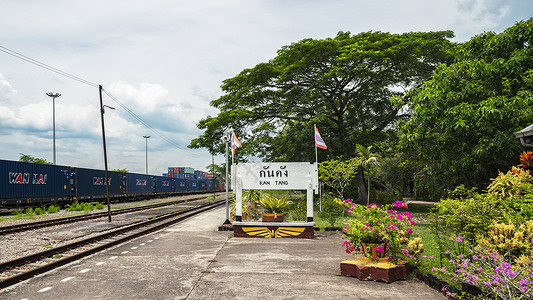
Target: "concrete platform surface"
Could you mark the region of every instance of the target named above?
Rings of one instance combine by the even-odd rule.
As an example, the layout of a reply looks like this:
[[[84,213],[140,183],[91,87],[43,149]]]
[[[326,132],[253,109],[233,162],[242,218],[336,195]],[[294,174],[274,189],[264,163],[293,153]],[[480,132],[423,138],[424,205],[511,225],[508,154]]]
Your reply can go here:
[[[0,291],[0,299],[195,299],[391,299],[397,300],[404,299],[446,299],[443,295],[415,279],[386,283],[365,281],[340,275],[340,262],[352,256],[343,252],[340,235],[333,232],[316,232],[316,239],[280,239],[232,238],[231,232],[221,232],[215,231],[225,218],[225,208],[195,217],[190,220],[172,227],[70,264],[4,290]]]

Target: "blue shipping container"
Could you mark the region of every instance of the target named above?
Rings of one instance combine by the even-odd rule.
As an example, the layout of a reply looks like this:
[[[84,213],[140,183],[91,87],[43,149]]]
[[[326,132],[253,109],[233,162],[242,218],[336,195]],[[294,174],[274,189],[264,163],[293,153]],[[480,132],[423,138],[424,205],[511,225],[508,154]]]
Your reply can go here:
[[[198,180],[194,179],[190,179],[188,180],[189,186],[189,191],[194,192],[200,191],[199,190],[199,184]]]
[[[190,189],[188,189],[187,180],[183,178],[176,178],[176,191],[179,192],[186,192]]]
[[[176,190],[176,178],[167,177],[161,176],[154,176],[155,182],[155,190],[156,194],[170,194],[175,192]]]
[[[71,168],[70,171],[71,186],[72,196],[78,199],[86,199],[105,198],[107,193],[105,182],[105,171],[101,170],[82,168]],[[124,192],[123,172],[108,171],[109,193],[111,197],[123,196]]]
[[[153,177],[145,174],[127,173],[126,176],[126,191],[128,196],[143,195],[148,195],[153,194],[155,190],[154,186]]]
[[[69,199],[70,193],[69,176],[68,167],[64,166],[31,163],[11,161],[0,160],[0,203],[3,205],[10,205],[20,203],[26,203],[62,201]]]

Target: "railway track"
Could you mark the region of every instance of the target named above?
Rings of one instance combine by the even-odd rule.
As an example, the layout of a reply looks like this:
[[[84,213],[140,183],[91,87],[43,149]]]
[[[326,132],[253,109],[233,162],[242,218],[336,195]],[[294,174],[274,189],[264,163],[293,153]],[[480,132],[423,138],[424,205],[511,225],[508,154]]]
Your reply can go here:
[[[148,220],[133,224],[79,241],[37,253],[0,264],[0,289],[2,289],[33,277],[37,275],[103,250],[172,225],[187,219],[205,211],[216,208],[225,204],[225,200],[221,200],[180,211],[171,213]]]
[[[103,212],[101,213],[95,213],[91,214],[47,220],[22,224],[0,227],[0,236],[8,234],[16,233],[31,230],[54,226],[56,225],[72,223],[86,220],[102,218],[108,216],[108,212]],[[111,211],[111,215],[117,215],[139,211],[146,210],[178,204],[187,202],[188,201],[193,201],[198,200],[205,197],[200,196],[194,198],[179,200],[170,202],[147,205],[142,206]]]

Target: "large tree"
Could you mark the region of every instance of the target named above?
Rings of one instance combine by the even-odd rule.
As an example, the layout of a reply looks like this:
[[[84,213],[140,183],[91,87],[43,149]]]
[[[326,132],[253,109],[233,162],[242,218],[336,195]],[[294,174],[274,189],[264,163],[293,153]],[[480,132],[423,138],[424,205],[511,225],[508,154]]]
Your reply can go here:
[[[425,165],[424,182],[432,183],[431,190],[439,192],[463,183],[471,187],[486,188],[491,177],[495,177],[499,170],[506,170],[518,163],[518,155],[524,150],[512,133],[533,123],[533,19],[519,23],[500,34],[489,32],[478,35],[458,48],[455,63],[449,66],[440,66],[431,80],[427,81],[421,88],[412,90],[412,96],[404,103],[412,112],[412,118],[402,125],[401,145]]]
[[[348,32],[339,32],[336,37],[318,40],[306,39],[281,48],[272,60],[244,70],[235,77],[225,80],[222,86],[223,95],[210,103],[221,111],[216,117],[209,116],[198,123],[198,128],[206,130],[188,146],[194,148],[206,147],[213,153],[224,151],[220,141],[223,131],[230,127],[234,129],[244,146],[238,152],[274,161],[314,161],[313,134],[313,123],[317,125],[328,146],[328,151],[319,151],[321,155],[354,157],[356,143],[369,145],[386,137],[385,131],[400,118],[399,110],[391,104],[390,98],[395,95],[401,97],[410,88],[428,79],[438,64],[451,62],[450,50],[455,45],[448,40],[454,34],[449,31],[436,32],[414,32],[402,34],[395,34],[380,32],[368,32],[352,35]]]

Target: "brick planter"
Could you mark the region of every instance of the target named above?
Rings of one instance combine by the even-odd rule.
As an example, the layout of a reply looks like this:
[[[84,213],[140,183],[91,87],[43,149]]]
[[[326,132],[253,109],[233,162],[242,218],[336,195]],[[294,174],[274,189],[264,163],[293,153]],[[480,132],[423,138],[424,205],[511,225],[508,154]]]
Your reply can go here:
[[[382,258],[378,262],[374,262],[366,257],[361,256],[343,261],[340,265],[341,273],[346,276],[351,276],[359,278],[361,280],[367,280],[380,281],[390,283],[399,280],[403,280],[407,279],[408,272],[407,263],[406,261],[400,261],[396,264],[388,262],[388,257]]]

